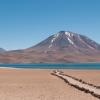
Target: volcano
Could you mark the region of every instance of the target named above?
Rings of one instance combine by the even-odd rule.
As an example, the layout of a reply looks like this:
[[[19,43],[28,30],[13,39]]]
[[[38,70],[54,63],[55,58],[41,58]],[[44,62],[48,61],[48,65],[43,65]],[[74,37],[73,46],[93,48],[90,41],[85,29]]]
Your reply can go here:
[[[32,51],[42,52],[46,52],[44,53],[52,51],[53,52],[62,52],[66,54],[66,53],[73,54],[71,53],[77,54],[90,55],[94,54],[94,55],[98,54],[99,51],[100,53],[100,45],[94,41],[87,37],[79,34],[68,31],[67,32],[65,31],[61,31],[49,37],[45,40],[41,42],[35,46],[32,47],[27,50],[31,51],[34,50]]]

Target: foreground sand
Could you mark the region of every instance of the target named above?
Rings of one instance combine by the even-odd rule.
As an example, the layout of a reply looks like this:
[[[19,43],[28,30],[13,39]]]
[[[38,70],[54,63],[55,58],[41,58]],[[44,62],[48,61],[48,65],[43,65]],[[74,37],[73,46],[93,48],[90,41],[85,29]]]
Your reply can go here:
[[[94,97],[89,94],[87,94],[76,89],[68,85],[62,80],[56,77],[51,75],[52,70],[24,70],[6,69],[0,69],[0,100],[98,100],[98,99]],[[80,78],[84,80],[85,81],[93,83],[96,85],[100,85],[100,71],[80,71],[66,70],[64,72],[72,76]]]

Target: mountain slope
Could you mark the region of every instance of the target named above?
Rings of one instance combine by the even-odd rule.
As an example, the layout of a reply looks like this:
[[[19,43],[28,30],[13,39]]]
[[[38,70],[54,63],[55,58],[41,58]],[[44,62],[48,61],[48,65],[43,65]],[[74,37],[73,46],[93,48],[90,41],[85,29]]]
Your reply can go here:
[[[76,63],[93,62],[100,62],[100,45],[94,41],[85,36],[75,33],[67,31],[61,31],[49,37],[45,40],[36,45],[26,49],[22,50],[17,50],[4,53],[0,54],[0,63]]]

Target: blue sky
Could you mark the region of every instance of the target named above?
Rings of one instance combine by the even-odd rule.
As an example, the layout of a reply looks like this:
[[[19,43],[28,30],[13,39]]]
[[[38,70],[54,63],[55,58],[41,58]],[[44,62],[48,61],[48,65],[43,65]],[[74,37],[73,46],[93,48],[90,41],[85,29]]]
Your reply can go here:
[[[29,47],[36,44],[37,43],[51,35],[59,31],[63,30],[77,32],[81,34],[85,35],[91,38],[97,42],[100,43],[100,0],[0,0],[0,47],[10,50],[13,49],[20,49]]]

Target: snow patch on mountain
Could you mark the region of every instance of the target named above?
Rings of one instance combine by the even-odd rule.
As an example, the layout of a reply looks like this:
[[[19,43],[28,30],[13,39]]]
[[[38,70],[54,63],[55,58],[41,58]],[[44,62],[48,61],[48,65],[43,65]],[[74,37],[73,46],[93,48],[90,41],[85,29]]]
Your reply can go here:
[[[69,37],[73,37],[73,34],[69,32],[65,32],[65,34]]]
[[[56,40],[59,35],[60,34],[55,34],[53,39],[51,40],[51,44],[52,43]]]
[[[50,44],[48,48],[51,48],[52,46],[52,44]]]
[[[48,48],[51,48],[52,47],[55,40],[59,37],[59,33],[58,33],[54,35],[52,41],[51,39],[51,43]]]
[[[73,36],[73,34],[69,32],[65,32],[65,35],[67,35],[67,38],[70,44],[74,45],[74,43],[70,38],[74,37]]]
[[[70,44],[74,45],[74,43],[71,39],[67,37]]]

